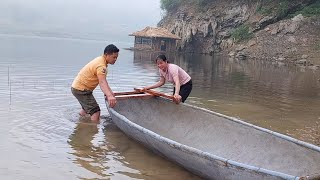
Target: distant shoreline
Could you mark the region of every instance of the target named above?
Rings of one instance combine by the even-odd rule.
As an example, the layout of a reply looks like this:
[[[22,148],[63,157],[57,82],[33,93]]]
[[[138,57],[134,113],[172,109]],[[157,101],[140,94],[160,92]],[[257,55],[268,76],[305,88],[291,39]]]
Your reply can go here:
[[[19,37],[34,38],[38,38],[55,39],[60,39],[75,40],[88,41],[99,42],[103,42],[105,43],[106,41],[110,43],[117,43],[129,45],[133,45],[133,43],[128,42],[114,41],[110,40],[92,39],[88,38],[70,37],[53,36],[41,35],[27,34],[9,33],[5,33],[1,32],[0,35],[1,36]]]

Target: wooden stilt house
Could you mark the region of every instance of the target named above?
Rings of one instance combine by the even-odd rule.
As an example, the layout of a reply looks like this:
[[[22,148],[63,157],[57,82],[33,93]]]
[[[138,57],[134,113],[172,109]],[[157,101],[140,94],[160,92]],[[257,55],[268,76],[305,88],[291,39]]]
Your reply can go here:
[[[167,52],[171,52],[176,50],[176,41],[181,39],[180,37],[168,31],[167,29],[159,27],[153,28],[155,27],[147,27],[143,29],[143,30],[135,32],[131,34],[128,35],[131,36],[135,36],[134,44],[134,48],[132,49],[145,50],[158,51]]]

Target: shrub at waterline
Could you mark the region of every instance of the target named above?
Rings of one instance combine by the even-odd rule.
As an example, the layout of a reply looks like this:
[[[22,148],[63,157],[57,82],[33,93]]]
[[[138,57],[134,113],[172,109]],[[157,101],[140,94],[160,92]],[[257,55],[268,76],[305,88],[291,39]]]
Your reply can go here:
[[[235,42],[239,42],[243,41],[248,40],[253,37],[253,33],[251,32],[250,31],[249,26],[244,24],[240,26],[239,27],[232,31],[231,36],[235,41]]]

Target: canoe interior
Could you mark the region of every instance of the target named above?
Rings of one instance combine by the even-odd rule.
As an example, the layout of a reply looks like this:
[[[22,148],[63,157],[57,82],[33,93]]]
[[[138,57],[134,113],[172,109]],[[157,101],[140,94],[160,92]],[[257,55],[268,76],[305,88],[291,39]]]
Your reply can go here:
[[[195,108],[183,105],[177,105],[161,98],[149,97],[144,98],[135,98],[119,100],[114,110],[124,116],[131,121],[160,135],[185,145],[228,159],[242,163],[295,176],[302,176],[319,174],[320,170],[320,152],[305,147],[262,131],[217,115]]]

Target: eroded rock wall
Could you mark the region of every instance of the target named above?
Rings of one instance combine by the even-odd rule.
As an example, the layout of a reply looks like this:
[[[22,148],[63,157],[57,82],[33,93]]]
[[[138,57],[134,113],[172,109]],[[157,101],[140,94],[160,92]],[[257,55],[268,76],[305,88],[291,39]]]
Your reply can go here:
[[[211,53],[225,49],[234,43],[229,39],[231,30],[235,28],[238,25],[248,20],[250,13],[249,9],[253,6],[235,1],[219,1],[214,4],[214,9],[210,6],[204,7],[203,9],[191,4],[185,4],[179,7],[176,12],[168,12],[167,16],[159,23],[159,25],[168,29],[175,34],[179,35],[182,39],[179,43],[177,48],[182,51],[188,52]]]
[[[231,36],[231,32],[242,24],[248,24],[250,27],[250,31],[256,33],[268,26],[281,20],[287,14],[298,9],[303,6],[310,3],[315,0],[307,0],[301,1],[295,0],[289,2],[292,4],[288,4],[288,8],[285,13],[278,14],[272,13],[264,16],[257,12],[264,2],[263,0],[215,0],[203,7],[197,6],[193,3],[186,1],[179,6],[175,11],[167,12],[167,15],[159,22],[158,26],[165,27],[175,34],[179,35],[182,39],[177,45],[177,50],[184,52],[203,53],[213,54],[215,52],[220,52],[228,49],[234,46],[234,40]],[[267,8],[277,8],[276,6],[282,1],[280,0],[276,1]]]

